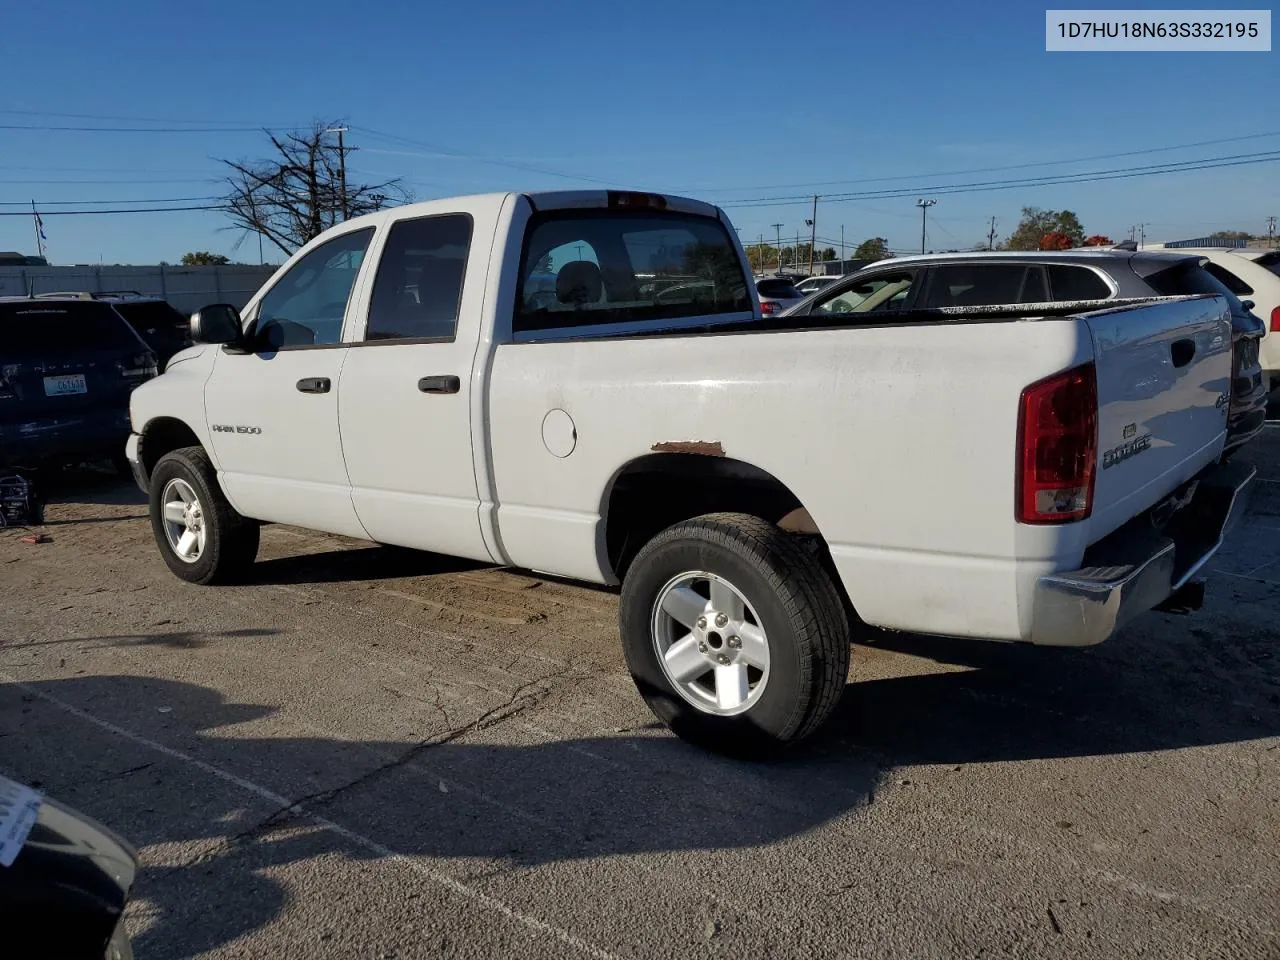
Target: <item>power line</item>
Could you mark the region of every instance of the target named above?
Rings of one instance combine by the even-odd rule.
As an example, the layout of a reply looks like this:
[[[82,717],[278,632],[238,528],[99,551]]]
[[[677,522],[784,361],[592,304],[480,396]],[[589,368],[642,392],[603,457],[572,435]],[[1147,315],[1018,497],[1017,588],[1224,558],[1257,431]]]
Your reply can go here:
[[[464,159],[566,179],[614,186],[616,181],[607,180],[540,167],[497,158],[490,158],[445,147],[430,142],[420,141],[351,124],[351,129],[372,137],[436,152],[444,156]],[[367,147],[366,152],[378,152]]]
[[[994,172],[1087,162],[1106,159],[1111,159],[1235,142],[1275,137],[1280,136],[1280,131],[1271,132],[1208,140],[1172,145],[1066,159],[1042,161],[951,171],[829,181],[820,181],[725,188],[703,188],[705,192],[716,193],[743,190],[762,190],[796,188],[899,181],[927,177],[950,177],[981,173]]]
[[[60,179],[56,180],[38,179],[31,180],[21,179],[8,179],[0,180],[0,184],[11,185],[108,185],[188,184],[193,183],[209,183],[218,178],[212,177],[205,178],[163,179]]]
[[[864,199],[888,199],[901,198],[924,192],[944,194],[978,192],[1035,186],[1042,186],[1077,183],[1086,183],[1170,173],[1280,161],[1280,150],[1260,153],[1236,155],[1118,169],[1064,174],[1055,176],[998,181],[982,181],[963,184],[937,185],[843,194],[825,195],[822,199],[832,202],[843,202]],[[721,203],[723,207],[747,208],[791,205],[803,200],[809,200],[810,196],[788,196],[750,199]]]
[[[14,124],[0,124],[0,130],[118,133],[212,133],[245,132],[261,133],[264,129],[258,126],[244,127],[127,127],[15,124]]]
[[[128,199],[88,200],[37,201],[39,207],[56,206],[101,205],[120,204],[151,204],[201,202],[219,200],[224,199],[219,196],[204,196],[200,197],[168,198],[151,198],[134,200]],[[30,201],[0,201],[0,206],[28,206]]]
[[[159,118],[134,116],[91,114],[5,108],[0,110],[0,115],[8,115],[104,121],[118,121],[144,123],[177,123],[228,124],[243,125],[250,122],[241,120],[196,119],[188,117],[180,118],[175,117]],[[291,124],[260,124],[257,128],[275,126],[281,127],[296,126]]]
[[[190,206],[90,210],[50,211],[41,214],[42,217],[54,216],[97,215],[195,211],[218,210],[227,210],[226,206],[222,204]],[[7,211],[0,211],[0,217],[31,216],[31,212]]]

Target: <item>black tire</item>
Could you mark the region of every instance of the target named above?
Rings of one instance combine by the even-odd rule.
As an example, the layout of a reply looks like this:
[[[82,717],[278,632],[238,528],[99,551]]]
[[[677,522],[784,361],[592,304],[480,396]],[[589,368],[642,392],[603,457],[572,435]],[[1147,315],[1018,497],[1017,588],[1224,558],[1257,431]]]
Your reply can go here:
[[[755,516],[721,513],[701,516],[665,529],[643,547],[627,571],[621,591],[620,630],[624,651],[634,682],[654,714],[680,737],[715,751],[746,758],[766,758],[815,731],[835,708],[847,680],[850,658],[850,629],[840,593],[818,558],[800,539]],[[705,571],[731,582],[754,609],[768,640],[769,680],[755,702],[743,712],[728,717],[703,711],[677,690],[660,664],[652,629],[653,609],[666,583],[688,571]]]
[[[259,524],[238,514],[225,498],[217,481],[216,472],[203,447],[194,446],[173,450],[159,460],[151,474],[149,492],[149,512],[154,535],[163,558],[172,572],[184,581],[205,585],[234,582],[243,578],[256,558],[260,534]],[[163,512],[163,498],[166,487],[175,479],[183,480],[193,489],[200,503],[206,539],[205,546],[195,561],[188,562],[177,555],[166,534]]]

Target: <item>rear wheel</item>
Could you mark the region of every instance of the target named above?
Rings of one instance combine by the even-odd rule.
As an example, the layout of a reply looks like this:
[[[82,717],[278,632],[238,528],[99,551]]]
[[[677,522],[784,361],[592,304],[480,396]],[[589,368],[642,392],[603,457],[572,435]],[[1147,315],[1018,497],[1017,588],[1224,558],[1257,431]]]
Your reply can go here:
[[[155,537],[165,562],[178,577],[193,583],[210,584],[230,582],[242,578],[257,556],[260,530],[257,522],[240,516],[229,504],[217,483],[216,472],[204,449],[196,446],[173,451],[160,459],[152,473],[150,483],[150,516]]]
[[[681,737],[718,751],[743,756],[764,756],[815,731],[835,707],[847,679],[850,651],[849,626],[838,590],[816,557],[793,536],[758,518],[740,514],[711,514],[678,524],[660,533],[642,549],[626,573],[620,605],[620,624],[625,653],[636,685],[654,713]]]

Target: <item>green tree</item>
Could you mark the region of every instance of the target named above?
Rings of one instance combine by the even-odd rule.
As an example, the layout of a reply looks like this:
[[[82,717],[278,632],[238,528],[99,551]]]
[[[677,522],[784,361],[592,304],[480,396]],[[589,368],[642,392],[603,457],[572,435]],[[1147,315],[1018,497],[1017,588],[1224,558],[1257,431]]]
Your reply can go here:
[[[863,241],[855,250],[852,256],[856,259],[877,260],[889,257],[889,252],[886,238],[874,237]]]
[[[835,249],[831,247],[827,247],[818,252],[817,259],[823,261],[833,261],[837,258],[837,253]]]
[[[1219,230],[1209,235],[1213,238],[1236,240],[1251,240],[1251,235],[1248,231],[1226,230]]]
[[[181,263],[186,266],[205,265],[226,265],[230,263],[229,257],[204,251],[194,251],[186,253],[182,256]]]
[[[1043,249],[1042,242],[1048,234],[1059,234],[1067,238],[1069,247],[1080,246],[1085,236],[1085,232],[1076,214],[1068,210],[1055,211],[1032,207],[1024,207],[1020,222],[1003,246],[1006,250],[1036,250]]]

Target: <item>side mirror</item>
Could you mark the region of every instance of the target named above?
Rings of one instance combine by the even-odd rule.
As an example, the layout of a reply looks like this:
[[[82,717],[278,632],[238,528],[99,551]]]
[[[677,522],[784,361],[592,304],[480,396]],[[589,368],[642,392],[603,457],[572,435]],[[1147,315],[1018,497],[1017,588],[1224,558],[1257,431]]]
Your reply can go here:
[[[1246,299],[1241,301],[1242,305],[1245,310],[1250,311],[1254,310],[1256,305],[1253,300]]]
[[[229,304],[214,304],[202,308],[191,315],[189,330],[192,340],[198,343],[217,344],[236,344],[242,339],[241,318],[237,309]]]

